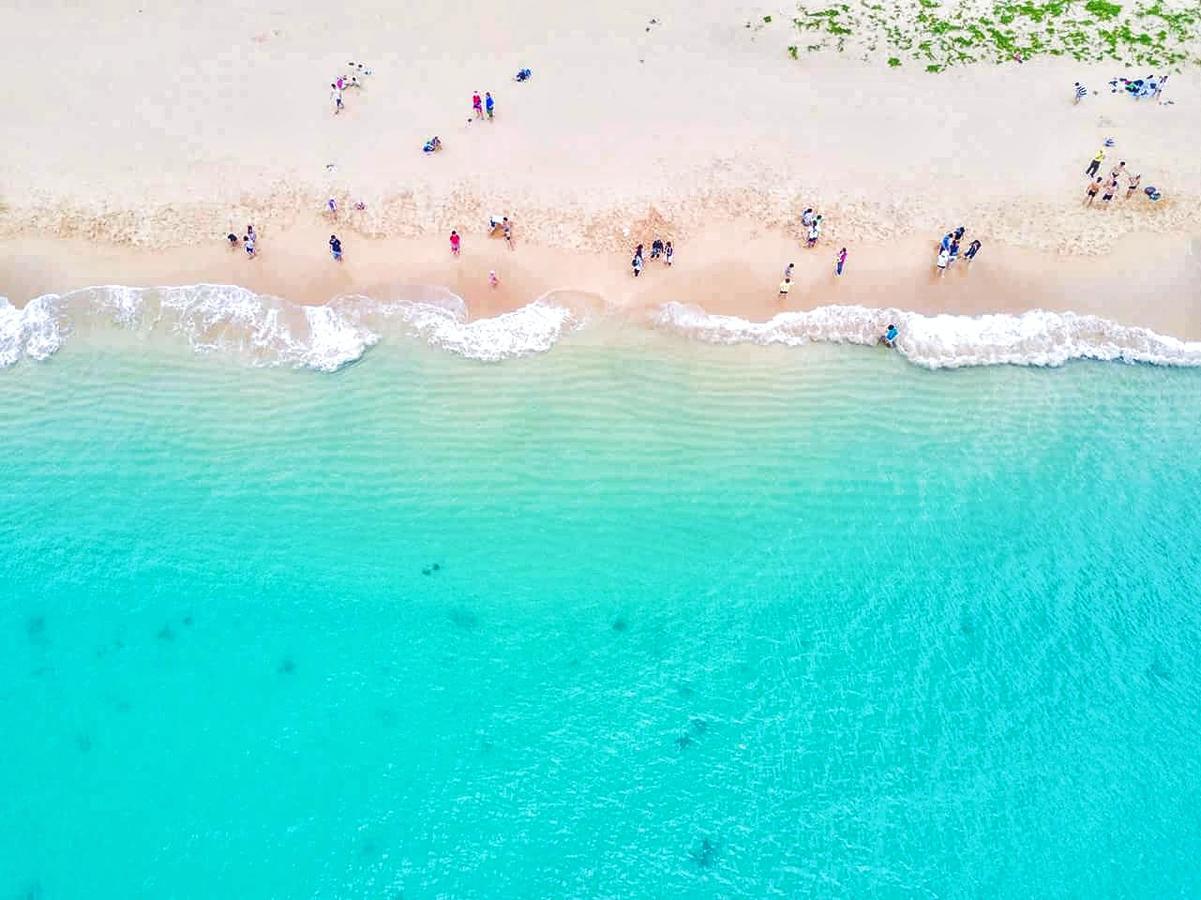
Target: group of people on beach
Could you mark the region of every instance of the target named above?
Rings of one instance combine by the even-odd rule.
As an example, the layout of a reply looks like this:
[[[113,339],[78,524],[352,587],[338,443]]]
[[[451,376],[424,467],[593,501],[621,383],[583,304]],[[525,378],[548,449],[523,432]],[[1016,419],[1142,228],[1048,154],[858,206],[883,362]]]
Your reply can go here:
[[[258,237],[252,224],[247,224],[245,233],[240,240],[248,258],[252,258],[256,256],[257,252],[257,241]],[[239,244],[239,237],[235,233],[231,232],[227,234],[227,241],[231,249],[236,249]]]
[[[947,232],[941,239],[936,260],[936,267],[940,276],[944,275],[948,268],[959,259],[961,250],[961,242],[965,234],[965,229],[962,225],[951,231]],[[974,239],[962,254],[968,264],[973,262],[982,245],[978,239]]]
[[[1120,181],[1124,178],[1126,182],[1125,200],[1129,200],[1140,186],[1141,174],[1134,173],[1129,170],[1125,161],[1121,161],[1109,171],[1107,178],[1100,175],[1101,165],[1105,158],[1105,150],[1101,147],[1084,169],[1086,176],[1090,179],[1083,202],[1085,206],[1092,206],[1099,193],[1103,208],[1107,208],[1120,190]],[[1149,199],[1157,201],[1160,197],[1159,191],[1154,187],[1147,187],[1146,192]]]
[[[674,247],[671,240],[665,242],[656,236],[652,241],[650,259],[662,259],[665,265],[669,266],[673,265]],[[631,264],[633,276],[639,277],[644,267],[644,245],[640,242],[635,248]]]
[[[467,119],[468,125],[477,120],[486,120],[490,121],[494,119],[496,103],[490,91],[484,91],[482,98],[480,92],[477,90],[472,93],[472,116]],[[439,136],[435,135],[424,143],[422,149],[425,154],[432,154],[438,152],[443,148],[443,143]],[[521,68],[514,77],[515,82],[524,82],[532,78],[532,71],[528,68]]]
[[[777,298],[782,301],[788,297],[792,288],[795,263],[789,262],[784,269],[782,280],[779,284]],[[834,259],[834,271],[835,277],[840,277],[845,270],[847,259],[847,247],[841,247]]]
[[[361,63],[347,62],[347,72],[339,73],[330,86],[331,90],[330,97],[333,108],[333,112],[336,116],[345,108],[344,99],[344,91],[349,88],[361,88],[363,84],[363,78],[372,74],[372,70]]]
[[[815,247],[821,233],[822,228],[823,216],[817,213],[811,208],[806,208],[802,213],[801,220],[801,224],[806,234],[805,247],[810,248]]]

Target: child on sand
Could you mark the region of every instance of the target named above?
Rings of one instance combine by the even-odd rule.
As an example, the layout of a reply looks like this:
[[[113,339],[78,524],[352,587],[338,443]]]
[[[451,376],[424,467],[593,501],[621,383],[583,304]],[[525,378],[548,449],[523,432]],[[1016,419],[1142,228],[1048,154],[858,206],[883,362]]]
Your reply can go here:
[[[457,257],[460,255],[461,238],[456,230],[452,230],[449,240],[452,254]]]
[[[842,247],[836,257],[836,276],[840,276],[843,272],[847,256],[847,248]]]
[[[231,249],[232,250],[236,248],[239,242],[238,236],[234,233],[231,232],[227,234],[227,240]]]
[[[671,266],[673,263],[674,249],[671,241],[667,241],[664,250],[664,261],[666,265]]]
[[[981,243],[978,239],[972,241],[965,254],[965,258],[968,264],[972,262],[979,251],[981,247]]]
[[[945,248],[940,248],[936,263],[940,276],[944,275],[949,262],[949,250]]]
[[[330,235],[329,244],[332,256],[334,260],[340,262],[342,259],[342,247],[341,242],[336,235]]]

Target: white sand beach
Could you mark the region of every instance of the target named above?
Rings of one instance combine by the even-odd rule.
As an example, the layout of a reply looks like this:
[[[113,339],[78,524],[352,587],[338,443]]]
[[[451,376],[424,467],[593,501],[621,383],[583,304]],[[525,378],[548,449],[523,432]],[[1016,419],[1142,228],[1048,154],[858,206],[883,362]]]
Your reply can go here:
[[[1191,64],[1172,74],[1162,97],[1139,100],[1108,90],[1110,78],[1150,74],[1114,63],[1037,57],[1020,64],[972,63],[932,74],[917,64],[890,65],[864,46],[790,57],[795,9],[709,3],[560,5],[531,0],[502,7],[480,3],[400,7],[369,0],[351,7],[296,3],[276,7],[193,2],[158,8],[131,0],[107,0],[90,7],[19,0],[0,9],[0,26],[9,37],[0,72],[7,89],[5,150],[0,159],[0,293],[15,301],[88,283],[229,282],[310,302],[390,284],[438,282],[465,296],[473,311],[519,305],[553,288],[595,292],[615,307],[681,300],[755,317],[771,314],[783,264],[798,262],[794,308],[849,301],[964,313],[1034,308],[1076,309],[1190,338],[1201,335],[1201,164],[1201,76]],[[1164,194],[1157,203],[1122,189],[1108,208],[1084,208],[1085,165],[1108,137],[1104,171],[1121,161]],[[969,277],[934,277],[932,248],[944,231],[959,224],[985,245]],[[630,278],[629,253],[656,236],[675,241],[676,266]],[[328,86],[354,60],[371,69],[334,116]],[[260,233],[260,259],[249,260],[223,245],[227,231],[241,234],[248,222]],[[518,240],[512,252],[484,234],[491,213],[512,215]],[[801,210],[822,212],[825,227],[816,250],[802,249]],[[495,121],[472,121],[471,94],[478,89],[496,97]],[[841,245],[849,248],[848,274],[834,284],[831,260]],[[335,231],[348,248],[341,267],[330,260],[325,241]],[[464,234],[463,258],[452,261],[445,241],[452,228]],[[1073,105],[1076,80],[1097,92]],[[436,155],[420,151],[433,134],[445,145]],[[524,66],[534,73],[524,84],[512,78]],[[503,288],[486,286],[494,268]]]

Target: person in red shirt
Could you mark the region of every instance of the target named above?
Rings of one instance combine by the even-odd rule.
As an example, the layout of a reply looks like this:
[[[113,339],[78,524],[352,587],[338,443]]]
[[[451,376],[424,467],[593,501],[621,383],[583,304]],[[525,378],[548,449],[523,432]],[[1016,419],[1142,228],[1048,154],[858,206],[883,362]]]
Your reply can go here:
[[[483,119],[483,115],[482,101],[479,93],[477,90],[473,95],[472,104],[473,102],[473,109],[477,118]]]
[[[452,254],[459,257],[460,251],[460,246],[461,242],[460,235],[453,229],[450,235],[450,245]]]

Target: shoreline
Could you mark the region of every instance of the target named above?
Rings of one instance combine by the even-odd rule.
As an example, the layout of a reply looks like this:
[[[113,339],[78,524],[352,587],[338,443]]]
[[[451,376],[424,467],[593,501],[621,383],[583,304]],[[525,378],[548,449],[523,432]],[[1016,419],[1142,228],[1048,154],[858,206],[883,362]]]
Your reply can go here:
[[[824,238],[813,250],[800,246],[791,235],[747,221],[714,222],[697,229],[690,240],[676,245],[675,265],[669,268],[648,257],[642,278],[631,277],[626,252],[575,252],[524,241],[518,220],[513,250],[481,230],[463,232],[463,255],[452,258],[445,237],[369,239],[345,235],[345,260],[335,264],[324,247],[330,223],[316,219],[286,230],[261,229],[256,259],[216,241],[204,246],[152,250],[84,241],[40,238],[0,241],[0,294],[19,307],[35,297],[101,285],[140,287],[225,283],[304,305],[321,305],[338,296],[363,295],[384,301],[414,285],[443,288],[463,299],[469,319],[487,318],[517,309],[550,292],[592,295],[607,309],[636,314],[672,302],[698,306],[708,312],[762,323],[778,313],[835,305],[901,309],[925,315],[1019,314],[1032,309],[1096,316],[1186,340],[1201,340],[1201,237],[1135,235],[1103,257],[1074,257],[985,242],[974,265],[961,260],[942,278],[933,266],[935,238],[849,245],[846,273],[836,278],[832,260],[840,247]],[[796,263],[791,294],[783,303],[776,294],[785,264]],[[488,272],[497,271],[500,286],[488,287]],[[649,246],[652,233],[638,239]]]

